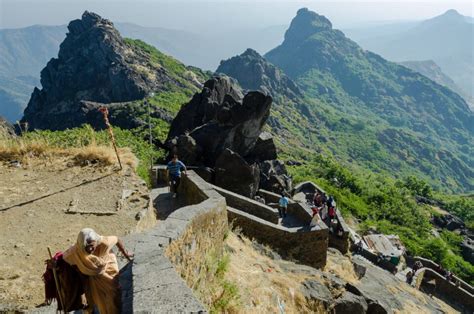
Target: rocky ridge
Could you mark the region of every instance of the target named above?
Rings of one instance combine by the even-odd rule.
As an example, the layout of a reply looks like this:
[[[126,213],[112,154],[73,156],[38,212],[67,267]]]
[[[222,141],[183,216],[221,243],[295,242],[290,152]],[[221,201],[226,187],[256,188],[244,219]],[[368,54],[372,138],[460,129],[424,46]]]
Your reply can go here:
[[[125,108],[130,102],[142,99],[152,92],[160,92],[169,90],[173,87],[183,88],[190,87],[196,90],[202,85],[192,75],[180,76],[158,62],[166,60],[154,60],[147,50],[131,41],[123,39],[120,34],[114,27],[113,23],[94,13],[86,11],[81,18],[70,22],[68,26],[68,34],[60,46],[58,58],[52,58],[41,72],[41,79],[42,89],[35,88],[24,114],[21,123],[28,123],[29,129],[45,129],[58,130],[75,127],[87,122],[95,127],[104,127],[97,109],[106,103],[112,113],[117,108],[121,111],[133,111],[133,108]],[[138,126],[143,123],[132,114],[126,119],[115,119],[116,125],[129,128]],[[154,110],[152,116],[159,118],[164,117],[162,112]]]

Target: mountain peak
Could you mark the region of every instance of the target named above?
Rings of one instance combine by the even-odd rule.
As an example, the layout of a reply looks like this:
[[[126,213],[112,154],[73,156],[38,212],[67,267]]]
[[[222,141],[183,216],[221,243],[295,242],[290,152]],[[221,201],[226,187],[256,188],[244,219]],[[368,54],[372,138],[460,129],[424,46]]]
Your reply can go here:
[[[113,23],[108,20],[103,18],[94,12],[90,12],[86,10],[82,15],[81,19],[77,19],[70,22],[68,26],[68,29],[70,33],[75,35],[80,34],[89,30],[93,28],[102,27],[109,28],[113,28]]]
[[[282,94],[291,99],[301,96],[301,92],[297,85],[279,69],[265,59],[256,51],[252,49],[247,49],[244,53],[222,61],[216,71],[218,73],[223,73],[237,80],[244,89],[251,90],[259,90],[274,97],[278,94]]]
[[[430,19],[423,22],[422,25],[426,26],[426,25],[430,26],[434,25],[449,24],[465,23],[467,21],[467,17],[464,16],[454,9],[450,9],[444,13],[435,17]]]
[[[295,17],[292,21],[289,28],[285,34],[285,40],[298,41],[304,39],[317,32],[324,30],[328,30],[332,29],[332,25],[330,21],[324,16],[318,14],[306,8],[302,8],[297,11],[297,15]]]
[[[444,14],[441,15],[444,16],[455,16],[460,17],[462,16],[458,11],[454,9],[449,9],[451,10],[447,10]]]
[[[257,58],[261,58],[261,55],[255,50],[251,48],[247,48],[244,53],[243,52],[241,56],[248,56]]]

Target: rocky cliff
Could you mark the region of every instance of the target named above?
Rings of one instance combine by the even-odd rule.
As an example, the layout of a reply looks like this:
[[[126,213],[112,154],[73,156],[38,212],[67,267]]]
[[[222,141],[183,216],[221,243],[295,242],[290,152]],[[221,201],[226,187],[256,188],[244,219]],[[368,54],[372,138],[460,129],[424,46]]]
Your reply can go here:
[[[177,61],[161,54],[157,56],[152,54],[148,47],[122,38],[112,22],[86,10],[81,19],[69,23],[67,36],[60,46],[58,58],[52,58],[41,72],[42,89],[35,88],[21,121],[29,123],[29,129],[49,129],[56,130],[75,127],[87,122],[97,127],[103,126],[96,109],[103,104],[109,104],[109,110],[113,112],[116,103],[130,102],[142,99],[152,92],[164,92],[176,87],[197,89],[202,84],[190,73],[185,73],[165,64],[173,64]],[[132,109],[128,118],[116,121],[126,127],[139,126],[140,121],[134,120],[133,113]],[[127,111],[121,103],[120,112]],[[161,117],[160,112],[153,112],[154,116]]]

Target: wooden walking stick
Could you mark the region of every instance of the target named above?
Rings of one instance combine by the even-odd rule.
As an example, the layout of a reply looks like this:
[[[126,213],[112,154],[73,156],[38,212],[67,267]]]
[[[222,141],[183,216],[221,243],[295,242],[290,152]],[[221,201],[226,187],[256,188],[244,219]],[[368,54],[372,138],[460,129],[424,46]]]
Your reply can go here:
[[[59,300],[63,311],[66,313],[66,309],[65,309],[62,296],[62,292],[57,275],[55,265],[53,265],[53,275],[55,282],[56,287],[58,294]],[[51,260],[53,261],[53,257],[50,248],[48,247],[47,249]]]
[[[109,135],[111,139],[119,164],[120,168],[121,171],[123,169],[116,144],[113,132],[113,130],[108,118],[108,110],[106,107],[102,107],[98,109],[103,115],[104,121],[108,129]]]

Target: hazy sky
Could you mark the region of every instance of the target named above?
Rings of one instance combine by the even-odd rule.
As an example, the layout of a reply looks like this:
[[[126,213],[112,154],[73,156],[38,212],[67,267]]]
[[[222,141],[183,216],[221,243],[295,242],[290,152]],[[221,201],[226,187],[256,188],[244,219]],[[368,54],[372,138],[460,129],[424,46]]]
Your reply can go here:
[[[79,18],[84,10],[94,11],[103,16],[117,22],[130,22],[146,26],[157,26],[199,32],[215,29],[250,28],[289,24],[298,8],[306,7],[328,17],[337,28],[345,28],[376,21],[419,20],[428,18],[441,14],[449,9],[457,9],[462,15],[474,16],[473,1],[433,0],[429,1],[405,0],[398,1],[382,0],[369,2],[356,0],[334,1],[298,1],[268,0],[252,1],[248,0],[234,1],[223,0],[217,1],[189,1],[180,0],[176,1],[152,0],[123,1],[102,0],[98,1],[76,0],[0,0],[0,28],[13,28],[39,24],[55,25],[64,24],[73,19]]]

